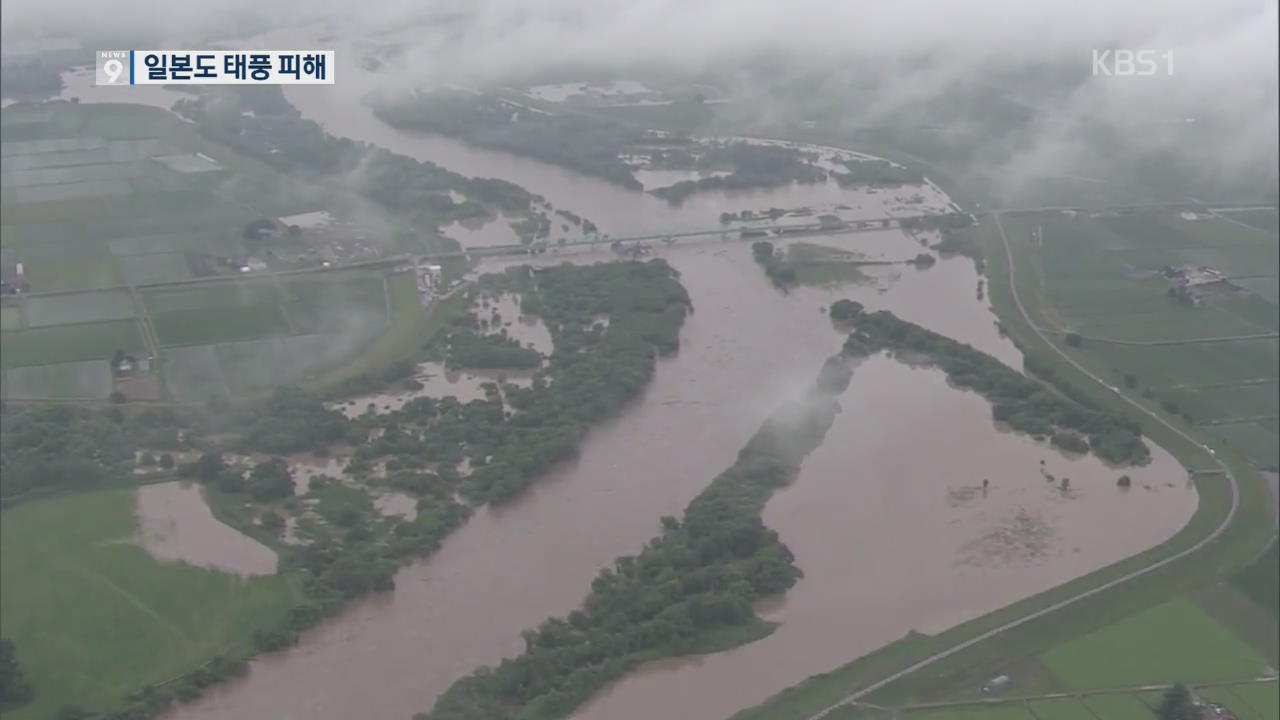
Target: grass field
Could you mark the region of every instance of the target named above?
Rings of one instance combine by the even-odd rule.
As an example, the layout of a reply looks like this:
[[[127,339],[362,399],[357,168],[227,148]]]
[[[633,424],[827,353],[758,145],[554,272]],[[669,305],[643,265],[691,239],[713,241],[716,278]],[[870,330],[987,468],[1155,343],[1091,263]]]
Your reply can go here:
[[[66,702],[107,709],[142,685],[162,681],[197,666],[220,652],[248,650],[250,632],[280,616],[294,600],[294,591],[284,576],[246,579],[178,564],[160,564],[128,540],[136,530],[133,514],[134,490],[126,488],[73,494],[33,501],[4,510],[0,531],[0,633],[14,641],[25,675],[36,685],[36,702],[5,717],[19,720],[48,717]]]
[[[1262,674],[1268,665],[1263,658],[1189,600],[1176,599],[1094,632],[1060,645],[1041,656],[1043,662],[1067,689],[1077,690],[1181,681],[1207,682],[1250,678]]]
[[[174,399],[181,401],[202,401],[214,396],[225,396],[230,394],[228,382],[220,364],[215,347],[210,345],[166,349],[162,354],[162,365],[167,387]]]
[[[1275,681],[1270,683],[1257,683],[1242,685],[1233,685],[1228,688],[1233,697],[1239,699],[1241,708],[1247,708],[1253,711],[1258,720],[1275,720],[1280,717],[1280,689]],[[1237,707],[1237,703],[1232,703],[1229,707]]]
[[[1153,714],[1150,708],[1136,697],[1126,694],[1091,695],[1082,702],[1094,716],[1103,720],[1152,720]]]
[[[1038,720],[1079,720],[1083,709],[1078,701],[1074,699],[1050,699],[1030,702],[1027,706]]]
[[[21,329],[23,326],[23,321],[21,309],[18,305],[7,305],[0,306],[0,330],[10,330]]]
[[[125,289],[63,294],[33,296],[25,299],[27,324],[31,327],[130,319],[136,315],[131,293]]]
[[[384,277],[380,273],[353,271],[338,273],[327,273],[321,276],[313,275],[286,276],[280,280],[285,299],[285,309],[293,329],[299,333],[338,332],[350,329],[354,325],[370,325],[381,326],[386,324],[388,300]]]
[[[1230,577],[1230,583],[1275,618],[1280,611],[1280,544],[1274,542],[1267,552],[1263,553],[1255,562]]]
[[[6,371],[6,391],[8,399],[67,399],[84,397],[101,400],[106,399],[112,390],[112,374],[108,361],[93,360],[89,361],[12,368]]]
[[[161,347],[181,346],[216,342],[255,339],[288,333],[288,325],[277,304],[263,304],[238,307],[212,307],[151,314],[151,319]]]
[[[0,362],[6,367],[52,364],[87,360],[110,359],[116,349],[137,353],[146,349],[135,320],[118,320],[83,324],[41,327],[7,332],[4,336],[4,351],[0,356]]]

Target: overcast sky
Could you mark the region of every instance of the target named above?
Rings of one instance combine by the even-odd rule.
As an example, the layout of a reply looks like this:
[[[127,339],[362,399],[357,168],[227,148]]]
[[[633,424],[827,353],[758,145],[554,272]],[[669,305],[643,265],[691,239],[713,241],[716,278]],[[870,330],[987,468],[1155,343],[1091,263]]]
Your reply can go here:
[[[858,71],[877,73],[874,94],[854,98],[860,120],[898,121],[902,109],[960,84],[990,78],[997,83],[1007,70],[1045,63],[1078,75],[1073,81],[1019,89],[1017,94],[1053,120],[1042,128],[1042,139],[1013,161],[1037,167],[1077,155],[1077,124],[1090,119],[1137,123],[1193,117],[1204,124],[1232,128],[1213,143],[1223,173],[1275,151],[1277,122],[1277,0],[874,0],[373,0],[294,3],[233,0],[176,3],[171,0],[1,0],[5,38],[22,37],[34,32],[149,27],[175,45],[205,33],[216,34],[248,17],[286,25],[322,17],[338,18],[334,32],[370,40],[386,29],[411,46],[394,80],[399,83],[498,83],[548,67],[627,67],[642,63],[688,71],[747,67],[748,59],[769,55],[794,73],[811,76],[836,87]],[[1157,78],[1089,78],[1094,49],[1149,49],[1172,54],[1173,77],[1162,54]],[[1133,132],[1134,143],[1162,143],[1164,133]]]

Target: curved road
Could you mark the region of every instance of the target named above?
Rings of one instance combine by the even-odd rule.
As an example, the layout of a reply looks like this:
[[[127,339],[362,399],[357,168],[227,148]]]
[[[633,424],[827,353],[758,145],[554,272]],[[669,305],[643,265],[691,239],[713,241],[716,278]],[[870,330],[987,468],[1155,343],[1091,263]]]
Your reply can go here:
[[[1119,397],[1184,439],[1205,450],[1228,480],[1232,495],[1230,509],[1220,524],[1194,545],[1175,554],[981,634],[933,655],[844,697],[836,703],[809,717],[808,720],[820,720],[842,706],[855,702],[893,682],[999,634],[1113,588],[1177,561],[1199,551],[1222,534],[1234,519],[1239,505],[1239,487],[1236,478],[1207,445],[1199,442],[1152,411],[1124,395],[1117,393]],[[1015,267],[1011,248],[1000,219],[1000,213],[996,211],[993,215],[1002,240],[1008,264],[1008,276],[1011,293],[1020,314],[1041,340],[1075,368],[1105,387],[1109,387],[1107,382],[1084,367],[1051,342],[1031,319],[1018,295],[1014,278]]]

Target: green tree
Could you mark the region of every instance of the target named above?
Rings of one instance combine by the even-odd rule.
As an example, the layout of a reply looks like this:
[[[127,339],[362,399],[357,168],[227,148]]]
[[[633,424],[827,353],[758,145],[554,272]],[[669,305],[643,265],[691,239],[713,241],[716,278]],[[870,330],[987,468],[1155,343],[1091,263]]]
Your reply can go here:
[[[268,501],[280,499],[291,496],[293,492],[293,480],[287,461],[280,457],[275,457],[257,464],[251,470],[248,482],[248,488],[251,496],[257,501]]]
[[[1181,683],[1177,683],[1164,694],[1161,704],[1157,711],[1157,717],[1161,720],[1201,720],[1203,714],[1196,704],[1189,688]]]
[[[857,315],[863,310],[863,305],[856,301],[849,299],[842,299],[833,303],[830,308],[829,315],[833,320],[842,321],[850,320]]]
[[[286,524],[285,518],[277,512],[269,510],[263,513],[259,519],[259,523],[262,528],[274,535],[278,535],[282,533]]]

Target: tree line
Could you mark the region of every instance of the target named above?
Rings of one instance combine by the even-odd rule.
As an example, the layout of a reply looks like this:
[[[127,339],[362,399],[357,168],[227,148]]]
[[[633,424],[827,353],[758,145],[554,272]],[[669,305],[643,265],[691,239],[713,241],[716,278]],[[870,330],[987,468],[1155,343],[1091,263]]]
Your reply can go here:
[[[1077,393],[1072,395],[1057,391],[1008,367],[993,357],[971,347],[898,318],[887,311],[857,313],[850,321],[854,329],[844,346],[852,354],[870,354],[881,350],[904,351],[927,357],[931,363],[942,369],[954,384],[977,391],[991,402],[993,418],[1017,430],[1042,439],[1051,439],[1055,445],[1077,452],[1089,451],[1110,463],[1142,465],[1150,460],[1150,451],[1142,439],[1140,426],[1130,418],[1097,408]],[[1025,362],[1030,372],[1050,373],[1028,355]]]
[[[252,86],[233,92],[213,92],[199,98],[180,100],[174,110],[195,122],[199,133],[213,141],[259,159],[281,171],[321,177],[360,178],[355,190],[370,200],[411,220],[416,226],[433,228],[456,220],[489,217],[488,204],[512,215],[528,213],[534,196],[515,184],[492,178],[467,178],[430,162],[422,162],[372,145],[330,135],[314,121],[304,119],[286,100],[278,87]],[[462,193],[466,199],[455,203],[448,191]]]

